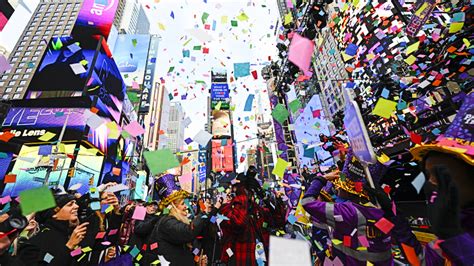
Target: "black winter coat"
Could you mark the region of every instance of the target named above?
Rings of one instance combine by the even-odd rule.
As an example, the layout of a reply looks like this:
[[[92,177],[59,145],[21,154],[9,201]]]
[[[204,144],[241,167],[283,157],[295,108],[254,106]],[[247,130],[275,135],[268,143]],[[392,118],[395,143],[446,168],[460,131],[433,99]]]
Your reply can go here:
[[[163,216],[160,221],[156,224],[151,237],[150,242],[157,241],[158,245],[157,253],[164,256],[167,261],[169,261],[171,266],[194,266],[194,255],[187,245],[188,243],[192,243],[194,239],[202,233],[204,228],[209,224],[209,219],[213,214],[206,215],[208,216],[199,215],[188,225],[178,220],[174,217],[169,215],[167,216]]]
[[[146,214],[144,220],[139,220],[135,221],[134,230],[132,236],[130,237],[130,241],[129,245],[131,246],[135,245],[140,249],[142,249],[144,243],[145,244],[149,244],[148,240],[153,230],[155,225],[159,219],[159,216],[150,214]]]
[[[53,219],[49,219],[44,223],[40,232],[25,242],[18,251],[18,257],[27,265],[49,265],[56,266],[71,265],[73,259],[70,254],[71,250],[66,245],[66,244],[73,229],[69,227],[69,221],[58,221]],[[45,260],[46,254],[49,254],[53,257],[49,264]]]

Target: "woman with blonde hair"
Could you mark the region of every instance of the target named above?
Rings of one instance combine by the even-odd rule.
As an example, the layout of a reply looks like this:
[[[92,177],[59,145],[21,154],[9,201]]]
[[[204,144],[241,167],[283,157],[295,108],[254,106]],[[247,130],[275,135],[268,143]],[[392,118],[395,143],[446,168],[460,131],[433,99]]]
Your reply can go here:
[[[184,201],[189,195],[188,191],[181,190],[179,183],[174,176],[169,174],[161,177],[156,181],[159,197],[161,198],[160,209],[164,214],[157,223],[150,238],[150,243],[158,243],[155,255],[161,255],[169,262],[171,266],[176,265],[207,265],[207,258],[204,256],[198,256],[198,254],[202,254],[202,250],[191,250],[191,244],[196,238],[202,234],[203,230],[209,225],[209,221],[211,217],[217,214],[217,210],[220,206],[220,202],[216,204],[215,208],[209,208],[203,213],[199,214],[191,221],[188,217],[188,207]]]

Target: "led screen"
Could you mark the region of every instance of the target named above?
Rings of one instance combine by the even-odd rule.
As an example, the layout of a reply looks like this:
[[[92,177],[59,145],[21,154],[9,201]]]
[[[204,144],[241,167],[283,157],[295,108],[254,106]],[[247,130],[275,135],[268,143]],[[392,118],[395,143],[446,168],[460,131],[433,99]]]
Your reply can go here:
[[[215,172],[219,172],[223,171],[228,172],[232,172],[234,168],[233,165],[233,148],[231,140],[212,140],[212,170]]]

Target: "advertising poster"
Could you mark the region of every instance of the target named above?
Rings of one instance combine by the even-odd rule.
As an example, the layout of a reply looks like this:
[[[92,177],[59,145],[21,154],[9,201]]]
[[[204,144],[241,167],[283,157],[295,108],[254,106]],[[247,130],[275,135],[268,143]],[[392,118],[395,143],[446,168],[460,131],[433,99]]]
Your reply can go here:
[[[229,106],[230,98],[229,93],[230,95],[229,85],[225,83],[212,83],[211,86],[211,107],[213,110],[220,101],[221,105],[219,109],[229,109],[230,105]]]
[[[143,83],[145,72],[145,66],[146,68],[148,50],[150,43],[150,35],[138,34],[119,34],[114,49],[113,56],[124,82],[127,87],[131,87],[138,90]]]
[[[73,35],[83,38],[87,38],[96,35],[101,35],[107,38],[110,32],[117,9],[119,0],[103,0],[99,1],[95,0],[84,0],[80,11],[79,12],[73,31]]]
[[[119,71],[113,59],[108,56],[104,47],[98,45],[91,47],[80,47],[76,41],[70,37],[56,37],[52,38],[47,50],[28,88],[26,99],[66,97],[81,97],[85,93],[88,95],[97,95],[105,110],[117,121],[119,121],[125,95],[125,87]]]
[[[212,171],[217,172],[222,172],[220,171],[228,172],[232,172],[234,168],[233,165],[233,148],[231,140],[212,140]]]
[[[231,137],[231,127],[230,112],[226,110],[215,110],[211,112],[213,117],[212,122],[212,133],[213,137]]]

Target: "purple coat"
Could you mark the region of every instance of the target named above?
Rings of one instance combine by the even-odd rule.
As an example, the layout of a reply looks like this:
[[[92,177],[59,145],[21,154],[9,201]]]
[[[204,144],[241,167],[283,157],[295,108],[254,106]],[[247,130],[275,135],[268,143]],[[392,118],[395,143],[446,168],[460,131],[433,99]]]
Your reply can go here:
[[[316,200],[324,184],[319,180],[315,180],[312,187],[306,194],[311,197],[305,197],[302,202],[304,208],[318,223],[327,225],[332,240],[334,256],[338,257],[344,265],[367,265],[367,261],[371,262],[375,265],[392,265],[393,263],[391,252],[391,240],[390,231],[387,235],[373,225],[383,217],[384,212],[378,208],[356,204],[352,202],[334,203],[328,203]]]
[[[440,240],[429,243],[427,246],[423,247],[411,233],[411,229],[405,219],[398,216],[394,222],[396,226],[393,231],[393,236],[399,243],[403,243],[409,246],[414,247],[417,254],[421,261],[426,265],[444,265],[445,257],[451,261],[453,265],[472,265],[474,261],[474,208],[461,210],[461,225],[465,233],[445,240],[444,241]]]

